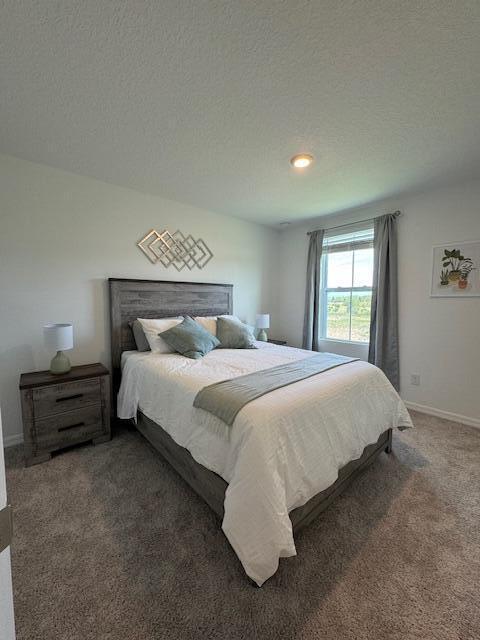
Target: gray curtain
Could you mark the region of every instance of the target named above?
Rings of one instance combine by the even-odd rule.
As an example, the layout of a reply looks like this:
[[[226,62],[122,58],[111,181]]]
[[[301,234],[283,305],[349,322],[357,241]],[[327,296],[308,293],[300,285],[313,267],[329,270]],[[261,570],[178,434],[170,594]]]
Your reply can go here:
[[[383,370],[395,388],[399,390],[399,360],[398,337],[398,296],[397,273],[397,244],[396,221],[398,213],[381,216],[374,220],[374,263],[369,352],[368,360]]]
[[[305,349],[318,351],[319,347],[318,341],[319,327],[320,280],[320,269],[324,231],[318,230],[310,234],[307,265],[306,292],[305,301],[305,310],[303,336],[303,348]]]

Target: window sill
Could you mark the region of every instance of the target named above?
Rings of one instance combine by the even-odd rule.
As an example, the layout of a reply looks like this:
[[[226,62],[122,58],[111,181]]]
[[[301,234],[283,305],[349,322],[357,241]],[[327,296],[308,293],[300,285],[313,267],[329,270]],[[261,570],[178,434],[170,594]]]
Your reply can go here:
[[[348,345],[352,345],[368,347],[369,345],[369,341],[367,342],[355,341],[340,339],[329,338],[319,337],[319,341],[326,342],[339,343]]]

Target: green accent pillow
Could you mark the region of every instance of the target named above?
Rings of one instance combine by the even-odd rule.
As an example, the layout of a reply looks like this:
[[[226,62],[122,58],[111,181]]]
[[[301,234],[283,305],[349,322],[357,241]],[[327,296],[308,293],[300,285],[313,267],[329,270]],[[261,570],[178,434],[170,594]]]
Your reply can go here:
[[[189,358],[196,359],[201,358],[220,344],[219,340],[191,318],[189,316],[185,316],[183,321],[158,335],[173,349],[179,353]]]
[[[220,348],[239,349],[255,349],[255,338],[250,328],[245,324],[236,319],[219,316],[217,319],[217,337],[220,342]]]

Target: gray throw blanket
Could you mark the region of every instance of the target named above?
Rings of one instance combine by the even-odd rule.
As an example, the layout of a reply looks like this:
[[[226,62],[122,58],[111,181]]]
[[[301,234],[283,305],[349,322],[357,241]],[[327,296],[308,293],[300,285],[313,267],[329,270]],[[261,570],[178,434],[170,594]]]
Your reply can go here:
[[[320,353],[316,355],[300,360],[280,365],[209,385],[198,392],[194,400],[193,406],[208,411],[222,420],[228,425],[232,425],[238,412],[248,403],[272,391],[336,367],[359,359],[328,353]]]

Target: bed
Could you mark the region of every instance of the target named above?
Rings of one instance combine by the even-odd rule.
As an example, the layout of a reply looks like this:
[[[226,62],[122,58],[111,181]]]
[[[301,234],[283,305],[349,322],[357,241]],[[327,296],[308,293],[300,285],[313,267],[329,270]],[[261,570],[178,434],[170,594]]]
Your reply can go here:
[[[120,279],[110,279],[112,372],[115,393],[120,389],[118,415],[122,418],[135,418],[137,428],[222,520],[222,528],[249,576],[258,586],[275,573],[280,557],[295,555],[294,535],[316,517],[381,453],[392,451],[392,428],[412,426],[407,410],[381,371],[366,363],[354,362],[270,393],[252,402],[241,411],[230,430],[216,417],[193,407],[193,398],[202,387],[212,382],[308,356],[310,352],[273,345],[258,344],[258,350],[214,350],[201,361],[189,361],[178,354],[137,353],[130,323],[137,318],[157,318],[181,315],[206,316],[233,314],[233,285]]]

